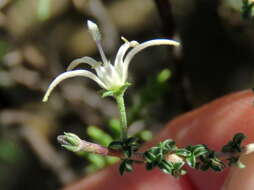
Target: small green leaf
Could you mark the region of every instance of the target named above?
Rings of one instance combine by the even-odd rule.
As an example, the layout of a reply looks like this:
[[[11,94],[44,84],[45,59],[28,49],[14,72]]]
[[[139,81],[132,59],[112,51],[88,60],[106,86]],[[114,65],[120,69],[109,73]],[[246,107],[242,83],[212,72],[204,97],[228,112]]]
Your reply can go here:
[[[173,164],[170,162],[163,160],[158,164],[158,165],[161,170],[166,173],[171,174],[171,173],[173,169]]]
[[[157,158],[152,152],[148,151],[144,153],[144,156],[147,162],[152,162],[156,161]]]
[[[171,149],[175,147],[175,143],[172,139],[168,139],[162,142],[162,146],[164,147],[170,151],[171,151]]]
[[[147,163],[146,166],[147,171],[148,170],[152,170],[155,166],[156,168],[156,163],[154,162],[150,163]]]
[[[186,161],[187,163],[190,167],[195,168],[196,166],[196,157],[193,155],[192,155],[188,157],[187,156]]]
[[[185,162],[178,162],[173,164],[174,168],[175,169],[179,170],[180,169],[183,167],[184,163]]]
[[[246,137],[243,133],[237,133],[233,138],[233,142],[238,145],[240,145],[242,142]]]
[[[114,141],[110,143],[108,147],[109,148],[115,150],[121,150],[123,148],[122,143],[121,141]]]
[[[178,149],[174,152],[179,156],[181,156],[186,157],[191,156],[191,152],[190,151],[183,148],[179,149]]]
[[[194,157],[199,157],[200,156],[208,153],[206,146],[202,145],[197,145],[193,146],[193,154],[196,156]]]
[[[127,172],[131,172],[133,170],[132,165],[133,162],[130,160],[126,160],[125,164],[125,168]]]
[[[125,156],[129,158],[130,157],[132,156],[132,152],[130,148],[126,149],[124,149],[123,152]]]
[[[224,163],[218,159],[214,158],[215,159],[211,159],[211,163],[210,167],[215,171],[222,171],[225,167]]]
[[[132,167],[133,161],[128,159],[126,159],[122,161],[119,167],[119,171],[122,176],[124,173],[125,172],[130,172],[134,169]]]
[[[127,145],[131,145],[138,142],[138,138],[134,137],[131,137],[127,139],[126,143]]]
[[[230,141],[225,145],[223,146],[222,151],[222,152],[227,153],[235,153],[242,152],[242,146],[241,148],[242,141],[247,137],[242,133],[238,133],[233,137],[232,141]]]
[[[121,162],[119,168],[120,175],[123,175],[125,171],[125,163],[123,162]]]

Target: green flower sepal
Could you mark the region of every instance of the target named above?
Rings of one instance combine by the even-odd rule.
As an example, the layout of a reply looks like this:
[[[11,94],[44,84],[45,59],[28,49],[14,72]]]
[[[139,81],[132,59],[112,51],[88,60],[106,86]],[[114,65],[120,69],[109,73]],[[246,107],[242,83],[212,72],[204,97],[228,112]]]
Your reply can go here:
[[[110,90],[105,90],[102,94],[102,98],[104,98],[110,96],[115,97],[123,95],[129,86],[131,86],[131,83],[126,82],[124,85],[118,88]]]

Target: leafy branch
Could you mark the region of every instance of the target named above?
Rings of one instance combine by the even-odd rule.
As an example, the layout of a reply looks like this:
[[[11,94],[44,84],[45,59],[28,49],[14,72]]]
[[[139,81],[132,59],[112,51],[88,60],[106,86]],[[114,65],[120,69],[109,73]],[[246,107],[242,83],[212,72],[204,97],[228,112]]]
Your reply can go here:
[[[185,165],[192,168],[205,171],[210,169],[216,172],[221,171],[230,166],[235,165],[240,168],[244,168],[244,166],[239,159],[242,153],[253,151],[253,143],[246,146],[242,146],[242,142],[247,137],[241,133],[237,133],[227,144],[223,146],[220,152],[216,152],[210,149],[205,145],[201,144],[187,146],[183,148],[178,148],[175,141],[168,139],[160,143],[144,152],[138,152],[140,146],[139,139],[134,137],[129,138],[122,141],[114,141],[107,147],[92,143],[82,140],[77,136],[71,133],[66,133],[58,137],[58,140],[61,145],[68,150],[75,152],[89,152],[98,154],[118,157],[122,160],[119,167],[120,174],[122,175],[126,172],[131,172],[133,169],[133,164],[138,163],[144,164],[147,170],[151,170],[157,167],[165,173],[170,174],[175,177],[179,177],[186,174],[188,172],[182,167]]]

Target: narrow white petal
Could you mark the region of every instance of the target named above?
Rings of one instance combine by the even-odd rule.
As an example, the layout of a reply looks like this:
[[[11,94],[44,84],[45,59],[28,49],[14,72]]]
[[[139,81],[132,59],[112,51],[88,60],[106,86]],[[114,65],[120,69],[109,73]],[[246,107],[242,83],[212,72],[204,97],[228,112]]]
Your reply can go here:
[[[96,41],[96,44],[102,59],[103,64],[106,65],[107,65],[109,61],[108,61],[104,52],[100,41]]]
[[[139,44],[137,43],[139,42],[133,41],[130,42],[128,41],[124,38],[122,37],[125,42],[119,49],[116,56],[114,65],[115,69],[119,74],[119,78],[120,77],[122,82],[124,83],[125,82],[123,76],[123,64],[124,64],[123,60],[125,55],[129,48],[134,47]]]
[[[130,47],[130,43],[128,42],[127,42],[122,45],[121,46],[118,51],[115,59],[114,66],[117,67],[120,65],[123,60],[123,58],[126,52]]]
[[[132,47],[138,46],[140,44],[136,41],[129,41],[131,42],[127,41],[123,36],[122,39],[122,40],[126,41],[125,42],[119,49],[116,56],[115,62],[115,66],[116,66],[120,63],[123,62],[123,59],[128,49]]]
[[[72,61],[69,65],[67,69],[67,71],[73,70],[75,68],[81,64],[85,63],[89,65],[93,68],[95,68],[101,64],[94,59],[90,57],[84,56],[86,57],[79,58]]]
[[[61,74],[53,80],[53,81],[48,88],[46,93],[43,98],[43,102],[45,102],[47,101],[49,96],[55,87],[61,82],[66,79],[74,77],[79,76],[87,77],[93,80],[99,84],[102,88],[106,88],[106,86],[104,84],[96,75],[89,71],[83,70],[76,70],[74,71],[68,71]]]
[[[89,20],[88,19],[87,24],[90,34],[92,35],[92,37],[96,43],[97,46],[100,54],[102,58],[103,63],[106,64],[108,63],[107,59],[102,47],[101,40],[101,34],[97,25],[98,24],[96,24],[93,22]]]
[[[98,27],[97,24],[96,24],[93,22],[89,20],[88,19],[87,24],[88,28],[90,33],[91,33],[92,36],[95,41],[100,41],[101,39],[101,35]]]
[[[165,39],[154,39],[156,40],[152,40],[144,42],[136,46],[129,52],[124,60],[123,76],[125,79],[126,81],[128,70],[129,64],[133,57],[142,50],[148,47],[153,46],[165,45],[174,46],[178,46],[181,44],[178,42],[173,40]]]

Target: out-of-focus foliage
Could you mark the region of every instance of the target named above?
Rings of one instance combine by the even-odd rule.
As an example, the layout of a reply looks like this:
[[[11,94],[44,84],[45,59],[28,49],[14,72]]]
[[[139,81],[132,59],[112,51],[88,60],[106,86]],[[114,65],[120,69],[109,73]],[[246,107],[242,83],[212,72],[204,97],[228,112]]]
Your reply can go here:
[[[8,164],[11,164],[16,162],[21,156],[21,151],[19,146],[10,140],[6,139],[1,139],[0,144],[0,151],[1,149],[0,155],[0,159],[4,162]]]
[[[85,168],[86,172],[90,173],[93,172],[98,171],[96,170],[101,169],[108,165],[112,164],[118,161],[120,159],[108,156],[107,157],[90,153],[85,153],[85,157],[89,160],[90,164]],[[110,135],[99,128],[95,126],[88,126],[87,131],[88,136],[90,137],[92,141],[102,145],[106,147],[113,141],[113,139]],[[117,130],[119,130],[118,128]]]
[[[253,0],[228,0],[224,1],[225,6],[227,6],[233,11],[240,13],[243,19],[248,20],[252,19],[254,13],[253,12],[253,7],[254,3]]]
[[[95,126],[88,126],[87,129],[87,134],[88,136],[92,141],[102,145],[106,147],[114,140],[118,140],[120,139],[121,129],[120,121],[116,119],[110,119],[108,123],[109,132],[108,133],[101,129]],[[85,168],[86,173],[91,173],[103,168],[109,165],[116,163],[119,159],[114,157],[97,155],[90,153],[85,153],[81,152],[83,153],[79,153],[81,157],[85,158],[90,162]],[[141,131],[137,132],[135,136],[140,138],[141,141],[145,142],[151,140],[153,135],[152,135],[151,131],[147,130],[142,130],[141,128]]]
[[[51,0],[39,0],[38,3],[39,1],[38,6],[38,10],[37,15],[38,13],[38,18],[43,21],[46,21],[50,16],[50,10]]]
[[[138,91],[135,103],[133,105],[130,109],[129,111],[128,118],[129,122],[131,123],[136,120],[143,118],[142,113],[144,113],[144,109],[152,103],[159,99],[169,90],[169,86],[167,82],[171,75],[171,73],[169,69],[164,69],[158,74],[154,77],[149,77],[147,83],[142,87]]]
[[[0,60],[2,60],[4,56],[5,55],[6,55],[8,47],[8,43],[6,41],[2,40],[0,42]]]

